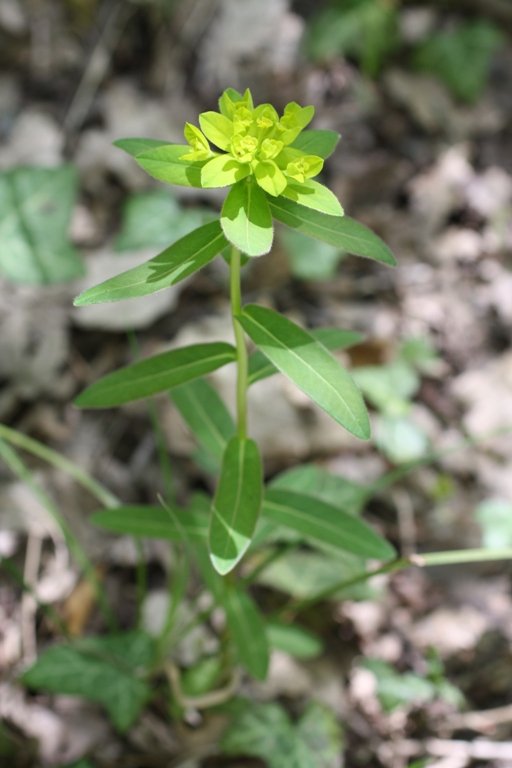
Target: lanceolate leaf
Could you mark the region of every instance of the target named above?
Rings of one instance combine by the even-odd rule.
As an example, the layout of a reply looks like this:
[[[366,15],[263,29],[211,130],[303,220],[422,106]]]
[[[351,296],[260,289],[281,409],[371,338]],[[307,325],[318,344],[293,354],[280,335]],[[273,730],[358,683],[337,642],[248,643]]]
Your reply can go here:
[[[123,140],[116,143],[120,148],[124,149],[134,156],[138,164],[152,176],[162,181],[179,186],[196,187],[201,187],[201,169],[206,161],[199,161],[181,160],[182,156],[190,152],[190,145],[184,145],[155,143],[152,148],[144,149],[142,143],[139,148],[132,142],[136,140]]]
[[[210,372],[236,359],[236,349],[227,343],[216,342],[188,346],[155,356],[118,370],[93,384],[80,394],[74,403],[79,407],[88,407],[99,408],[116,406],[162,392]]]
[[[133,138],[127,138],[114,141],[113,145],[123,150],[132,156],[135,157],[149,150],[165,146],[171,146],[169,142],[167,141],[153,139]]]
[[[363,335],[356,332],[331,328],[318,328],[309,331],[311,336],[330,350],[343,349],[359,343],[364,339]],[[257,350],[249,356],[248,377],[248,384],[250,385],[270,376],[277,372],[276,366],[265,356],[261,350]]]
[[[344,212],[337,198],[328,188],[312,179],[309,179],[300,184],[291,182],[281,194],[285,197],[302,205],[311,209],[333,216],[343,216]]]
[[[209,539],[209,545],[212,562],[217,571],[224,575],[233,569],[248,548],[260,514],[263,486],[261,460],[257,444],[253,440],[234,437],[228,442],[223,458],[221,473],[212,506]]]
[[[242,180],[232,187],[224,203],[221,213],[221,223],[224,233],[230,242],[246,254],[250,256],[260,256],[270,251],[272,245],[273,235],[272,219],[265,194],[255,182]]]
[[[304,152],[308,155],[314,155],[325,159],[333,153],[340,138],[340,134],[334,131],[326,130],[303,130],[290,146]]]
[[[278,524],[286,526],[301,533],[306,537],[321,541],[345,551],[368,558],[383,559],[392,559],[395,555],[394,548],[363,521],[317,498],[296,492],[276,489],[267,489],[263,503],[262,514]]]
[[[236,429],[232,418],[223,401],[214,388],[207,380],[201,378],[172,389],[170,395],[175,405],[199,442],[220,462],[223,456],[227,442],[235,433]]]
[[[179,240],[154,258],[135,268],[121,274],[87,290],[75,299],[74,306],[79,306],[135,298],[149,295],[175,284],[197,271],[214,258],[228,244],[217,221],[213,221],[199,228]]]
[[[370,230],[359,223],[348,217],[330,216],[310,209],[282,196],[276,199],[269,196],[268,200],[272,216],[280,222],[309,236],[327,243],[356,255],[367,257],[391,266],[395,266],[396,262],[392,254],[382,240]]]
[[[265,623],[255,603],[246,591],[233,586],[227,589],[224,596],[224,604],[228,624],[239,658],[249,673],[258,680],[264,680],[267,674],[269,659],[269,649]]]
[[[318,342],[308,333],[280,314],[268,309],[255,305],[248,305],[237,318],[250,338],[274,364],[274,365],[332,417],[354,435],[363,439],[368,439],[370,435],[369,419],[363,400],[357,388],[350,377],[341,365],[322,344]]]
[[[159,506],[140,505],[136,506],[123,506],[97,512],[89,518],[93,523],[109,531],[133,536],[181,541],[188,539],[206,541],[208,533],[208,517],[204,514],[176,509],[169,511]]]

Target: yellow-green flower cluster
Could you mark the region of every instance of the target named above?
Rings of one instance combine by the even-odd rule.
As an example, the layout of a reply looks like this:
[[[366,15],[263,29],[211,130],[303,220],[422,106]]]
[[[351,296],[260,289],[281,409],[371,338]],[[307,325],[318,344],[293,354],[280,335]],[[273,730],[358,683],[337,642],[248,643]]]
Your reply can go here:
[[[224,92],[219,101],[220,112],[209,111],[201,114],[199,118],[201,130],[187,122],[184,134],[192,149],[181,159],[204,163],[201,172],[201,185],[206,188],[228,186],[244,178],[252,175],[260,187],[272,196],[281,195],[289,184],[296,186],[317,175],[323,167],[323,158],[308,154],[291,146],[313,117],[315,109],[311,106],[302,108],[295,102],[288,103],[281,118],[271,104],[264,104],[254,107],[251,94],[248,88],[243,96],[231,89]],[[222,155],[211,150],[209,142],[222,151]]]

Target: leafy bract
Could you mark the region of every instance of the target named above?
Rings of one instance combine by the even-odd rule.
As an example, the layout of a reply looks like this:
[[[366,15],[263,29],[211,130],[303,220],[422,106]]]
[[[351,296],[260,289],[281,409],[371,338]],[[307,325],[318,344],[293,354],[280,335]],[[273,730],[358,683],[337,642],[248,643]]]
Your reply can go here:
[[[233,346],[222,342],[191,345],[149,358],[114,372],[88,387],[75,401],[75,406],[98,408],[111,407],[154,395],[199,377],[235,360],[237,352]]]
[[[139,537],[165,539],[175,541],[180,541],[188,539],[206,541],[208,534],[208,516],[192,510],[186,511],[174,508],[167,510],[159,506],[141,505],[126,505],[94,513],[90,518],[91,522],[107,530],[117,533]]]
[[[272,310],[255,305],[248,305],[237,318],[250,338],[274,364],[274,365],[332,417],[354,435],[367,440],[371,434],[367,411],[359,391],[346,371],[324,346],[318,342],[308,333],[286,318]]]
[[[170,391],[171,398],[196,438],[211,454],[216,460],[221,461],[228,441],[235,433],[235,425],[231,416],[224,403],[212,385],[206,380],[201,378],[187,383]]]
[[[396,555],[393,547],[364,522],[342,510],[317,498],[293,491],[269,488],[266,492],[263,502],[262,514],[277,523],[291,528],[310,538],[319,540],[339,549],[367,558],[390,559]]]
[[[137,677],[138,667],[150,667],[153,655],[153,644],[150,637],[141,632],[131,632],[116,636],[89,638],[78,642],[71,646],[55,646],[45,651],[31,668],[25,672],[22,678],[23,683],[30,688],[55,693],[81,696],[104,706],[117,729],[123,733],[133,724],[151,695],[149,684]]]
[[[80,257],[68,240],[67,232],[76,195],[77,185],[76,171],[68,165],[57,168],[18,168],[0,175],[0,273],[8,279],[18,283],[49,284],[70,280],[83,275],[84,269]]]
[[[232,636],[233,642],[240,660],[250,674],[258,680],[264,680],[267,674],[269,659],[269,648],[265,623],[255,603],[248,593],[241,588],[234,586],[230,586],[224,592],[223,601],[228,625]]]
[[[189,276],[204,266],[216,256],[228,244],[217,221],[213,221],[197,229],[179,240],[157,256],[143,264],[106,281],[83,292],[73,303],[77,306],[135,298],[149,295],[175,284]]]
[[[306,235],[330,244],[356,255],[367,257],[391,266],[395,266],[396,262],[391,252],[380,238],[367,228],[361,224],[348,217],[330,216],[305,207],[305,206],[282,197],[276,198],[268,197],[269,206],[273,217],[288,226],[301,232]]]
[[[359,343],[364,339],[363,335],[356,332],[332,328],[319,328],[308,331],[312,337],[325,346],[329,350],[343,349]],[[257,350],[249,356],[248,373],[248,384],[250,385],[270,376],[277,372],[277,368],[264,354],[261,350]]]
[[[315,155],[325,159],[333,153],[340,138],[340,134],[334,131],[328,130],[303,130],[290,146],[302,151],[309,155]]]
[[[260,514],[263,487],[261,460],[257,444],[252,440],[233,437],[228,442],[224,453],[219,481],[212,506],[209,539],[209,545],[212,562],[216,570],[224,575],[234,568],[248,548]]]
[[[312,179],[307,179],[300,184],[289,182],[287,186],[281,194],[285,197],[305,207],[333,216],[343,216],[344,212],[337,198],[328,188]]]
[[[204,161],[195,161],[182,159],[182,156],[188,154],[190,150],[190,146],[167,143],[155,142],[147,150],[143,144],[136,144],[137,141],[146,142],[150,140],[137,140],[129,139],[115,142],[116,146],[132,154],[139,165],[152,176],[162,181],[179,186],[194,187],[201,187],[201,171]]]
[[[235,184],[230,191],[224,203],[221,213],[221,226],[228,240],[248,256],[260,256],[270,251],[272,245],[273,235],[272,219],[265,194],[258,185],[251,181],[242,180]]]

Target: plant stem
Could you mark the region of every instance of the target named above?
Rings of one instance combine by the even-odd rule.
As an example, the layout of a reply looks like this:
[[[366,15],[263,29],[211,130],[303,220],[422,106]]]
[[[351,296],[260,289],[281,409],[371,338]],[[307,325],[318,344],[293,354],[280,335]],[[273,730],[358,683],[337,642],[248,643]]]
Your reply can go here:
[[[240,439],[245,439],[247,435],[247,404],[246,397],[248,373],[248,353],[243,329],[236,319],[236,315],[240,314],[242,310],[241,295],[241,280],[240,276],[241,266],[241,251],[233,245],[231,253],[230,268],[230,286],[232,319],[236,343],[237,357],[237,411],[238,435]]]

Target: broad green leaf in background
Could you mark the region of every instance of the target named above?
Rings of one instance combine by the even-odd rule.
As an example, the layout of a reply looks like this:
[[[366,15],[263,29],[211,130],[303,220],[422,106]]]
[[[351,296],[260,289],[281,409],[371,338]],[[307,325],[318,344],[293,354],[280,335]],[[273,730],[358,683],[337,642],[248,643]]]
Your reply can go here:
[[[235,360],[237,352],[233,346],[222,342],[191,345],[146,359],[116,371],[93,384],[81,393],[75,401],[75,406],[99,408],[116,406],[159,393],[199,377]]]
[[[482,543],[486,548],[493,549],[499,549],[505,547],[512,547],[512,504],[509,500],[497,498],[490,498],[480,503],[475,510],[475,517],[482,530]]]
[[[337,198],[327,187],[312,179],[308,179],[301,183],[302,184],[290,182],[281,195],[304,206],[328,215],[337,216],[343,216],[344,212]]]
[[[409,410],[409,402],[419,389],[420,380],[417,374],[409,364],[402,360],[396,360],[384,366],[365,366],[354,369],[353,374],[354,379],[366,398],[377,408],[383,412],[392,415],[402,415]]]
[[[365,659],[363,666],[374,674],[377,680],[377,696],[384,710],[389,713],[400,705],[414,703],[420,704],[433,700],[438,694],[437,685],[426,677],[421,677],[413,672],[399,673],[390,665],[379,659]]]
[[[233,186],[227,196],[221,211],[221,223],[224,233],[230,242],[246,254],[253,257],[259,256],[269,252],[272,246],[273,234],[272,219],[265,194],[259,186],[252,180],[241,180]]]
[[[312,280],[316,281],[329,280],[336,275],[339,263],[346,257],[347,253],[334,246],[321,241],[312,239],[299,231],[285,227],[280,227],[277,232],[278,240],[285,250],[292,275],[301,280]]]
[[[180,186],[201,188],[201,171],[204,161],[181,160],[182,156],[190,152],[190,146],[167,143],[155,142],[146,150],[143,145],[150,140],[142,140],[124,139],[113,142],[116,146],[126,151],[134,157],[138,164],[152,176],[164,182]],[[137,145],[137,141],[142,142]]]
[[[429,449],[429,439],[422,427],[411,418],[404,416],[384,414],[377,417],[375,421],[374,440],[377,447],[393,464],[402,464],[419,459],[426,454]]]
[[[321,654],[323,647],[321,639],[307,630],[295,624],[294,625],[276,621],[267,621],[267,635],[269,643],[271,647],[285,652],[297,658],[313,658]]]
[[[170,512],[161,507],[146,505],[129,505],[96,512],[89,518],[91,522],[109,531],[139,537],[166,539],[176,541],[181,541],[188,538],[207,542],[209,520],[207,516],[193,511],[174,509]]]
[[[339,133],[329,130],[303,130],[290,146],[293,148],[298,149],[304,152],[308,155],[312,155],[320,157],[324,159],[328,158],[334,151],[338,142],[341,138]]]
[[[151,191],[130,195],[124,204],[121,230],[116,240],[115,246],[117,251],[131,251],[151,247],[162,247],[167,246],[211,220],[215,218],[213,211],[207,208],[193,207],[184,207],[180,205],[170,189]]]
[[[35,664],[22,675],[22,682],[31,689],[78,696],[100,704],[106,709],[115,727],[121,732],[125,732],[133,723],[150,697],[151,690],[148,684],[137,676],[139,667],[149,667],[152,661],[153,647],[151,639],[142,632],[132,632],[117,636],[85,639],[71,646],[55,646],[43,652]]]
[[[277,312],[257,305],[247,305],[237,318],[250,338],[274,364],[284,374],[333,418],[350,432],[363,439],[368,439],[370,435],[369,419],[363,400],[356,386],[346,371],[324,346],[317,342],[311,335]]]
[[[263,760],[271,768],[339,768],[343,745],[342,731],[334,713],[325,705],[312,701],[307,707],[297,724],[293,725],[285,709],[277,703],[253,704],[236,715],[225,733],[221,743],[221,748],[224,754],[235,755],[253,755]]]
[[[442,80],[459,99],[469,102],[475,101],[484,89],[489,75],[493,55],[503,43],[505,38],[502,31],[486,20],[482,19],[461,24],[458,28],[442,31],[436,30],[434,34],[422,44],[415,53],[413,60],[417,69],[434,74]]]
[[[339,475],[332,474],[321,467],[314,464],[304,464],[285,471],[273,478],[269,487],[273,489],[296,491],[322,500],[352,514],[358,515],[369,498],[371,494],[367,487]]]
[[[212,506],[209,539],[209,545],[213,565],[218,572],[223,575],[231,571],[239,561],[249,546],[260,514],[263,488],[262,464],[257,444],[253,440],[232,437],[227,444],[222,461],[222,466],[217,488]]]
[[[206,380],[202,378],[187,383],[179,387],[174,388],[170,393],[171,398],[194,435],[203,446],[208,449],[214,458],[221,462],[228,441],[237,431],[233,420],[222,399],[212,385]]]
[[[77,252],[68,240],[67,233],[77,192],[77,174],[70,165],[57,168],[17,168],[0,175],[0,273],[8,279],[18,283],[47,284],[62,282],[80,277],[84,272],[83,264]]]
[[[149,295],[175,284],[202,268],[209,262],[226,246],[227,242],[221,230],[219,222],[215,221],[207,224],[186,235],[154,258],[139,266],[125,272],[85,291],[73,302],[77,306],[116,301]]]
[[[226,613],[227,622],[240,660],[250,674],[258,680],[264,680],[267,674],[269,659],[269,649],[265,623],[255,603],[246,591],[235,586],[230,586],[225,592],[223,600]]]
[[[363,335],[353,331],[349,331],[333,328],[316,328],[308,331],[314,339],[322,344],[329,350],[337,350],[346,348],[359,343],[364,339]],[[248,375],[248,385],[249,385],[275,374],[278,370],[274,364],[265,356],[261,350],[257,350],[249,356]]]
[[[320,499],[296,492],[269,488],[266,492],[263,501],[262,514],[275,522],[298,531],[307,537],[321,541],[345,551],[368,558],[383,559],[392,559],[396,554],[392,546],[363,521]]]
[[[395,267],[396,262],[391,252],[381,239],[370,230],[361,224],[346,216],[330,216],[307,208],[291,200],[280,197],[276,199],[269,196],[268,200],[272,216],[279,221],[288,226],[299,231],[308,236],[322,241],[353,254],[373,259],[377,261]]]

